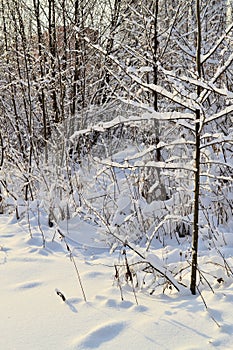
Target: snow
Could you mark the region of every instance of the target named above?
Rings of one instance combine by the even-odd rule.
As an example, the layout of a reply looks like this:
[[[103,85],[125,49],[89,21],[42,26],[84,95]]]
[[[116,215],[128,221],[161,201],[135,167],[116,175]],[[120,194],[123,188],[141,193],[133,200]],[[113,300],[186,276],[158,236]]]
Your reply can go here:
[[[102,160],[101,163],[106,166],[113,167],[121,169],[129,169],[139,167],[143,167],[141,166],[147,167],[151,167],[165,169],[182,169],[191,171],[195,171],[196,169],[191,165],[179,163],[168,163],[160,161],[149,161],[145,163],[144,161],[136,161],[134,165],[130,165],[126,160],[123,164],[111,161],[112,160],[105,159],[107,160]]]
[[[206,123],[210,123],[208,122],[215,120],[233,112],[233,105],[229,106],[228,106],[218,113],[215,114],[211,116],[206,119]]]
[[[210,51],[206,54],[202,56],[201,61],[202,64],[207,60],[210,58],[220,45],[225,39],[226,37],[231,31],[233,27],[233,23],[231,23],[226,30],[223,36],[218,39],[215,44]]]
[[[223,277],[224,282],[212,284],[215,294],[206,289],[201,292],[208,307],[207,311],[200,295],[192,296],[187,288],[180,293],[150,294],[142,290],[136,290],[138,305],[136,303],[130,285],[123,286],[123,302],[121,299],[119,289],[114,281],[113,260],[118,261],[119,250],[110,255],[108,247],[96,239],[96,227],[73,218],[69,224],[69,234],[65,230],[65,222],[59,228],[62,232],[66,232],[66,241],[72,252],[78,268],[88,302],[84,301],[76,273],[65,244],[55,227],[48,229],[42,221],[42,227],[46,240],[45,249],[42,245],[41,233],[31,219],[31,237],[26,220],[17,221],[2,215],[0,219],[0,258],[1,296],[0,349],[8,350],[75,349],[100,349],[104,350],[133,349],[145,349],[149,350],[160,349],[223,349],[232,349],[233,333],[233,284],[230,278]],[[221,251],[227,255],[232,263],[233,243],[230,232],[226,232],[225,237],[229,246],[225,251],[223,239],[220,239]],[[167,260],[179,264],[180,250],[173,246],[167,246]],[[147,259],[154,264],[163,265],[161,258],[164,248],[148,253]],[[207,262],[211,253],[203,244],[204,253],[202,258]],[[222,277],[222,270],[215,265],[214,269],[217,276]],[[65,297],[65,301],[57,294],[58,290]],[[221,261],[219,256],[216,262]]]

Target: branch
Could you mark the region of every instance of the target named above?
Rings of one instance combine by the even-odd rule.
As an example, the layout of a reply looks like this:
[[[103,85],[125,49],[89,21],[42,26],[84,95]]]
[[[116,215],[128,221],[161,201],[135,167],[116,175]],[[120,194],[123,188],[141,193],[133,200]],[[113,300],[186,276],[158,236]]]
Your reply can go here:
[[[146,89],[147,89],[153,92],[157,92],[157,93],[173,102],[174,102],[184,107],[193,112],[200,108],[200,105],[198,104],[194,101],[187,98],[182,98],[178,97],[176,92],[172,93],[161,86],[160,85],[150,84],[144,82],[138,77],[128,71],[127,67],[125,67],[112,55],[108,55],[108,58],[113,62],[130,78],[135,82]],[[85,37],[85,41],[91,46],[106,56],[108,54],[107,51],[100,46],[98,45],[92,44],[89,39]]]
[[[205,162],[201,162],[201,164],[206,164],[204,165],[209,164],[214,164],[224,166],[228,168],[233,169],[233,164],[225,163],[220,161],[214,160],[205,160]]]
[[[231,134],[227,136],[216,135],[218,136],[212,135],[208,136],[210,135],[205,136],[205,135],[201,138],[204,139],[206,138],[204,137],[210,137],[215,138],[213,137],[217,138],[213,140],[203,144],[200,147],[200,149],[206,148],[217,144],[220,145],[218,144],[228,143],[232,144],[233,142],[233,135]]]
[[[227,107],[226,108],[218,113],[215,114],[207,118],[206,117],[205,124],[212,121],[227,115],[228,114],[233,112],[233,105]]]
[[[186,76],[177,76],[177,75],[174,71],[170,71],[165,69],[161,66],[160,67],[161,71],[166,75],[171,77],[177,80],[188,83],[192,84],[197,87],[198,86],[206,90],[205,93],[208,91],[211,92],[215,92],[219,94],[220,95],[226,96],[228,98],[233,98],[233,92],[230,91],[226,89],[223,89],[216,87],[212,81],[211,79],[211,82],[206,82],[200,79],[197,79],[199,80]],[[225,64],[224,67],[225,69]]]
[[[101,162],[94,158],[95,161],[99,163],[109,167],[113,167],[121,169],[135,169],[141,167],[155,168],[164,169],[176,170],[180,169],[195,172],[196,170],[193,166],[185,164],[179,163],[168,163],[160,161],[149,161],[146,163],[142,162],[144,161],[140,161],[134,162],[136,163],[132,165],[125,161],[123,162],[125,163],[119,163],[109,160],[102,160]]]
[[[233,22],[226,30],[222,37],[218,39],[214,47],[207,53],[208,54],[202,55],[201,60],[201,64],[202,64],[207,61],[218,48],[233,28]]]
[[[160,274],[167,279],[167,281],[171,283],[178,292],[179,292],[181,287],[178,283],[173,277],[169,271],[162,267],[156,267],[151,254],[150,255],[150,256],[146,258],[142,253],[131,244],[119,237],[113,232],[112,231],[109,226],[105,219],[101,216],[101,214],[90,205],[82,195],[82,198],[84,202],[94,213],[101,221],[105,226],[109,234],[113,237],[124,246],[127,247],[141,258],[147,263],[149,264],[149,266]]]
[[[4,149],[3,140],[1,132],[0,133],[0,151],[1,155],[0,164],[0,170],[3,165],[4,159]]]
[[[227,60],[222,67],[218,68],[217,71],[209,83],[209,84],[211,87],[226,70],[232,63],[233,59],[233,51],[230,56],[229,56]],[[204,90],[200,95],[199,99],[198,100],[199,104],[201,101],[202,103],[206,101],[210,93],[210,91],[208,91]],[[232,98],[232,93],[228,91],[227,92],[227,97]],[[220,93],[217,91],[216,91],[216,92]]]
[[[194,120],[194,115],[190,113],[174,112],[176,111],[170,112],[156,112],[153,110],[148,110],[148,106],[146,107],[145,105],[145,107],[148,111],[141,116],[143,117],[130,116],[132,117],[126,118],[121,116],[117,117],[110,121],[94,125],[89,128],[76,131],[71,137],[70,140],[72,141],[77,137],[81,135],[85,135],[91,133],[95,131],[100,132],[98,133],[104,132],[110,129],[120,125],[130,125],[130,123],[140,122],[152,120],[169,121],[175,121],[183,119],[186,121],[187,120]],[[138,104],[138,106],[142,107],[142,106]],[[190,127],[191,129],[191,124]]]

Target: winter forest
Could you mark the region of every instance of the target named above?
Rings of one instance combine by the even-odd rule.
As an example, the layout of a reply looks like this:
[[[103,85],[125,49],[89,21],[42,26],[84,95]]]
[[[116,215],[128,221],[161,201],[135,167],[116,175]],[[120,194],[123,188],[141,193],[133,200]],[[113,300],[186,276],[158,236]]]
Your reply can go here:
[[[84,298],[86,298],[78,268],[76,223],[84,223],[93,234],[92,241],[106,247],[112,266],[113,279],[120,298],[124,300],[124,293],[131,293],[137,305],[138,292],[150,298],[162,294],[183,293],[200,296],[208,309],[202,292],[212,293],[226,282],[231,286],[233,279],[233,180],[233,2],[229,0],[175,0],[0,0],[0,212],[26,228],[31,239],[36,237],[42,249],[49,249],[52,241],[61,244],[75,267]]]

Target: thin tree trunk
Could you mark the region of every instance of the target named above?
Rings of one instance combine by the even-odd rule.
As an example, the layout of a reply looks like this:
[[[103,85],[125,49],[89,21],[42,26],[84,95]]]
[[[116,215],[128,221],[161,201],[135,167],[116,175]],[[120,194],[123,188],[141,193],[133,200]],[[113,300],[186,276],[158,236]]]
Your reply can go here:
[[[195,146],[195,167],[196,169],[194,177],[194,214],[193,225],[192,248],[192,257],[191,280],[190,289],[192,294],[195,295],[196,293],[197,268],[198,264],[197,259],[198,249],[199,227],[199,209],[200,187],[200,120],[201,114],[199,108],[196,111],[195,136],[196,143]],[[196,0],[196,18],[197,26],[196,49],[196,70],[199,78],[201,78],[201,73],[202,69],[201,64],[201,29],[200,6],[200,0]],[[201,92],[200,85],[197,88],[197,96],[200,96]]]
[[[103,63],[104,69],[102,79],[101,81],[99,90],[101,95],[100,97],[101,101],[103,104],[109,101],[110,99],[109,94],[110,74],[106,68],[104,67],[106,66],[110,63],[109,59],[109,55],[111,54],[113,50],[115,37],[116,33],[116,28],[117,28],[120,16],[121,4],[121,0],[115,0],[112,8],[111,9],[112,13],[111,14],[110,31],[108,39],[106,45],[106,55],[104,59],[104,65]]]
[[[154,23],[154,28],[153,49],[153,84],[156,85],[158,84],[158,50],[159,46],[158,35],[158,24],[159,4],[159,0],[156,0],[155,4]],[[162,200],[166,200],[166,190],[162,180],[161,182],[161,173],[159,167],[157,170],[157,174],[159,183],[160,191],[159,199]],[[155,135],[155,143],[157,146],[160,141],[160,138],[159,121],[155,119],[154,123]],[[158,112],[158,95],[157,91],[153,91],[153,103],[154,111]],[[161,152],[160,148],[157,148],[156,151],[155,155],[156,157],[156,161],[161,161]]]
[[[4,159],[4,149],[3,138],[1,132],[0,133],[0,171],[3,165]]]
[[[56,67],[56,57],[57,51],[56,34],[56,30],[55,9],[55,0],[49,0],[49,45],[51,57],[51,61],[52,81],[52,99],[54,118],[54,122],[58,124],[60,120],[57,100],[56,89],[56,74],[57,76]]]
[[[75,60],[74,77],[72,89],[72,94],[71,113],[72,117],[76,116],[75,115],[77,106],[76,107],[77,97],[77,90],[78,82],[80,79],[80,71],[79,73],[80,63],[79,55],[80,47],[80,43],[79,36],[80,38],[80,33],[76,33],[75,38]],[[80,5],[79,0],[75,0],[75,10],[74,21],[75,27],[79,29],[80,31]]]
[[[159,0],[156,0],[155,5],[154,25],[154,33],[153,58],[153,82],[156,86],[158,83],[158,66],[157,61],[158,43],[159,45],[158,38],[158,18],[159,4]],[[154,110],[157,111],[158,111],[158,94],[155,90],[153,93],[153,97],[154,101],[153,100]]]
[[[37,26],[37,35],[38,47],[39,59],[40,73],[40,77],[43,81],[45,74],[42,64],[42,43],[43,45],[42,38],[42,33],[40,17],[40,0],[35,0],[33,1],[34,5],[34,8]],[[45,142],[45,159],[47,162],[48,156],[47,143],[48,137],[49,139],[50,129],[49,122],[46,110],[46,101],[45,94],[43,86],[41,89],[41,93],[39,96],[39,100],[42,111],[43,121],[43,135]]]
[[[31,187],[30,182],[30,177],[32,169],[32,164],[33,142],[33,129],[32,106],[32,96],[31,92],[30,71],[30,66],[28,60],[25,26],[21,14],[21,10],[18,3],[15,3],[15,15],[12,11],[12,16],[14,20],[15,26],[15,40],[17,60],[18,74],[22,82],[26,78],[26,89],[23,83],[21,83],[21,86],[23,94],[23,100],[27,125],[28,141],[27,173],[27,180],[25,184],[25,199],[27,202],[29,193],[30,191],[31,198],[33,201],[33,196]],[[21,63],[21,58],[19,53],[20,51],[18,47],[18,38],[20,38],[22,42],[23,56],[23,60]],[[25,75],[21,72],[22,66],[22,62],[24,63]]]

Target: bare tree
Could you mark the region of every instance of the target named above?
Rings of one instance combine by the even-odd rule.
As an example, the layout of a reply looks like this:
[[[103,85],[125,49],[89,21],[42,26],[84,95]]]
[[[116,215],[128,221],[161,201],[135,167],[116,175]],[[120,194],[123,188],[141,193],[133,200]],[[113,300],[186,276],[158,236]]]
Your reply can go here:
[[[192,254],[192,264],[191,283],[190,287],[192,294],[196,294],[196,285],[197,263],[198,246],[199,228],[199,211],[200,189],[200,155],[201,157],[200,149],[200,128],[201,112],[199,108],[196,111],[195,136],[195,164],[194,187],[194,208],[193,231]],[[197,79],[201,79],[202,75],[201,54],[201,49],[202,47],[201,42],[202,38],[201,25],[201,12],[200,1],[196,0],[196,21],[197,25],[196,50],[196,63]],[[197,89],[197,98],[199,98],[201,93],[201,88],[198,84]]]

